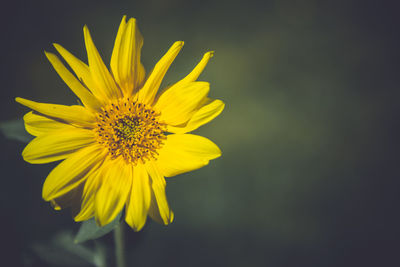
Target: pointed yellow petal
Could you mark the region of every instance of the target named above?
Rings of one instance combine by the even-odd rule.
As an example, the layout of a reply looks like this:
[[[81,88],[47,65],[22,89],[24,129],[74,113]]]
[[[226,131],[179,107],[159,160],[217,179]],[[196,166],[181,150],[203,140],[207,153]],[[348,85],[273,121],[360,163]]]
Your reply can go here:
[[[98,52],[94,44],[89,31],[85,24],[84,29],[84,35],[89,65],[90,72],[92,77],[98,88],[102,90],[103,99],[110,99],[108,100],[117,99],[122,97],[122,92],[117,86],[113,78],[105,65]]]
[[[151,195],[150,206],[148,212],[148,214],[151,218],[153,220],[160,224],[164,225],[164,221],[162,217],[161,218],[160,213],[156,198],[153,190],[151,190]],[[172,216],[173,219],[173,214],[171,210]]]
[[[209,91],[209,83],[205,82],[192,82],[187,84],[181,85],[174,85],[161,94],[154,107],[157,110],[161,112],[160,120],[165,121],[168,125],[172,125],[174,126],[182,124],[188,121],[192,116],[194,112],[199,105],[206,97]]]
[[[48,134],[42,135],[33,139],[25,148],[22,153],[24,160],[33,164],[41,164],[60,160],[65,158],[79,149],[95,142],[93,131],[80,128],[73,128],[66,128],[59,130],[55,130]]]
[[[114,159],[106,159],[104,166],[102,166],[101,183],[100,187],[96,193],[95,202],[95,215],[96,221],[101,227],[109,223],[120,213],[126,202],[130,191],[131,191],[132,179],[132,166],[126,163],[122,157]]]
[[[132,17],[126,25],[126,16],[124,16],[121,22],[117,35],[111,59],[111,70],[115,79],[119,85],[125,96],[130,96],[133,90],[141,86],[145,77],[145,73],[144,68],[140,61],[141,51],[143,44],[143,38],[136,24],[136,20]]]
[[[122,40],[125,32],[126,26],[126,15],[124,15],[122,19],[118,30],[113,49],[110,63],[111,71],[116,82],[121,86],[121,80],[119,76],[119,70],[118,72],[119,66],[119,58],[121,43]]]
[[[193,71],[180,81],[176,84],[180,85],[196,81],[206,66],[210,59],[214,56],[214,52],[212,51],[206,53],[205,54],[202,59],[193,70]]]
[[[199,127],[209,122],[219,115],[223,111],[225,104],[220,100],[212,100],[214,101],[208,100],[212,102],[206,104],[196,111],[187,123],[186,125],[180,127],[180,126],[174,127],[176,126],[167,126],[167,131],[174,133],[181,133],[179,134],[190,132],[195,130]]]
[[[90,172],[96,169],[104,158],[107,151],[104,150],[102,146],[96,144],[81,149],[74,153],[52,170],[46,179],[43,188],[42,196],[44,200],[49,201],[59,197],[74,189],[83,182],[84,182]]]
[[[75,127],[69,124],[63,123],[38,114],[31,111],[26,114],[25,114],[23,118],[25,123],[25,128],[27,132],[34,136],[38,136],[41,135],[46,134],[53,131],[63,129],[68,129],[75,128]]]
[[[87,177],[81,196],[81,206],[80,212],[73,219],[78,222],[87,220],[91,218],[95,215],[95,197],[98,190],[102,181],[101,176],[102,172],[103,173],[102,164],[99,168],[91,172]]]
[[[154,198],[152,201],[151,206],[149,211],[149,215],[158,222],[160,217],[162,224],[167,225],[172,222],[174,216],[172,211],[169,206],[166,196],[165,188],[166,184],[164,177],[160,173],[156,165],[152,162],[148,162],[146,165],[146,169],[151,179],[152,196],[153,194]]]
[[[65,121],[65,122],[70,123],[74,125],[79,126],[91,128],[95,122],[95,118],[94,114],[84,107],[75,105],[71,106],[67,106],[63,105],[42,103],[32,101],[18,97],[14,100],[19,103],[32,109],[44,115]]]
[[[159,155],[157,161],[158,168],[163,176],[170,177],[200,168],[208,164],[210,160],[217,158],[221,155],[221,151],[213,142],[206,138],[201,136],[189,134],[173,134],[167,135],[167,139],[163,147],[159,151]]]
[[[94,193],[88,196],[86,201],[85,204],[82,203],[80,211],[74,216],[74,220],[77,222],[80,222],[88,220],[95,216],[94,207],[94,197],[95,197]]]
[[[58,58],[57,56],[51,53],[45,52],[45,54],[48,59],[56,71],[62,79],[70,88],[82,102],[85,106],[91,109],[96,110],[100,110],[101,106],[100,102],[96,98],[77,80],[73,74],[69,72]]]
[[[148,214],[151,218],[153,220],[160,224],[165,225],[167,225],[173,222],[174,218],[174,214],[172,210],[170,210],[170,215],[166,224],[164,217],[163,219],[160,214],[160,210],[157,202],[155,194],[153,190],[151,190],[151,203],[149,209]]]
[[[184,45],[184,41],[179,41],[174,43],[170,49],[167,52],[159,61],[155,66],[153,70],[148,77],[145,83],[138,93],[138,100],[143,103],[151,105],[157,92],[162,80],[166,73],[169,67],[172,63]]]
[[[77,58],[63,47],[61,45],[54,43],[53,45],[75,73],[80,80],[82,82],[83,82],[86,86],[100,102],[104,102],[102,98],[104,94],[102,94],[102,92],[95,83],[92,78],[89,67],[83,62]]]
[[[147,218],[147,214],[150,206],[151,196],[149,177],[147,172],[145,168],[142,164],[139,164],[133,168],[133,179],[131,192],[127,202],[125,221],[136,231],[140,231],[145,224]]]

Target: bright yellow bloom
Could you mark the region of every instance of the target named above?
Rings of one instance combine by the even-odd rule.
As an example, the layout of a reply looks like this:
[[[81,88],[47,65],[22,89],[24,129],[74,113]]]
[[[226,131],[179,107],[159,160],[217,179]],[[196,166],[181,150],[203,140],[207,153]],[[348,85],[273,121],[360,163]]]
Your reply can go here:
[[[173,213],[170,209],[165,194],[166,178],[200,168],[221,155],[220,149],[209,139],[188,133],[213,119],[222,112],[224,105],[223,101],[208,99],[209,83],[196,81],[214,53],[208,51],[192,72],[181,80],[157,95],[160,84],[169,67],[183,46],[183,41],[175,42],[146,78],[144,68],[140,60],[143,39],[133,18],[126,22],[125,15],[120,25],[113,49],[109,71],[103,62],[93,42],[87,27],[83,28],[88,60],[88,65],[78,59],[60,45],[54,44],[56,49],[73,70],[75,76],[67,69],[55,54],[44,52],[58,74],[80,100],[82,105],[67,106],[54,104],[39,103],[16,97],[17,102],[34,110],[24,116],[26,130],[36,137],[25,147],[22,156],[28,163],[39,164],[63,160],[47,177],[43,187],[43,199],[52,203],[55,209],[71,207],[75,221],[83,221],[95,217],[97,223],[102,226],[109,223],[125,208],[125,220],[137,232],[145,225],[147,214],[156,221],[166,225],[173,221]]]

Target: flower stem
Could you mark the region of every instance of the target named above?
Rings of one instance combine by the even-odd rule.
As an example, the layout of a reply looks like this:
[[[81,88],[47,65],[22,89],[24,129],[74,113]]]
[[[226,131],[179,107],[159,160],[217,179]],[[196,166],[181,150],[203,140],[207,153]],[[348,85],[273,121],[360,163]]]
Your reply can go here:
[[[114,230],[114,231],[115,250],[117,267],[126,267],[125,250],[124,228],[124,224],[122,221]]]

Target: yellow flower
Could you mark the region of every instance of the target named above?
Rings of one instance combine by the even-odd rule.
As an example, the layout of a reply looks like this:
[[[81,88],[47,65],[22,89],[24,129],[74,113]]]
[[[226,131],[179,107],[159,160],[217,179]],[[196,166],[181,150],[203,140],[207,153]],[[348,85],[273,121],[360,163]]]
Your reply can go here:
[[[64,160],[49,173],[43,186],[43,199],[52,203],[55,209],[71,207],[75,221],[83,221],[95,217],[97,223],[101,226],[108,224],[125,208],[125,220],[134,230],[139,231],[144,225],[148,215],[156,221],[166,225],[173,221],[173,213],[170,209],[165,194],[166,178],[200,168],[221,155],[220,149],[209,139],[188,133],[218,116],[224,108],[224,103],[220,100],[213,100],[207,97],[209,90],[209,83],[196,81],[214,53],[207,52],[196,67],[183,79],[157,94],[161,82],[169,67],[183,46],[183,41],[175,42],[146,78],[144,68],[140,60],[143,39],[133,18],[127,22],[124,15],[119,28],[112,53],[109,71],[103,62],[93,42],[87,26],[83,28],[88,60],[88,66],[58,44],[53,45],[73,71],[75,76],[67,69],[55,54],[44,52],[58,74],[76,95],[83,104],[69,106],[36,102],[17,97],[17,102],[34,110],[24,116],[26,130],[36,137],[27,145],[22,154],[25,161],[35,164]]]

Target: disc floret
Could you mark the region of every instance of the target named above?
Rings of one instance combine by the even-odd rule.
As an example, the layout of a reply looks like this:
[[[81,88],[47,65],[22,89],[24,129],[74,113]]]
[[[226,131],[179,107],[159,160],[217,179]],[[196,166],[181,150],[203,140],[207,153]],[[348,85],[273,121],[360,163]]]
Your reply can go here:
[[[106,146],[109,152],[110,156],[114,159],[120,156],[124,158],[126,162],[136,164],[139,162],[143,163],[150,159],[156,159],[158,154],[157,150],[162,147],[163,142],[166,138],[165,133],[166,129],[166,125],[159,121],[160,113],[156,113],[151,107],[142,103],[126,98],[109,104],[102,107],[102,112],[97,114],[97,127],[95,127],[95,134],[97,142]]]

